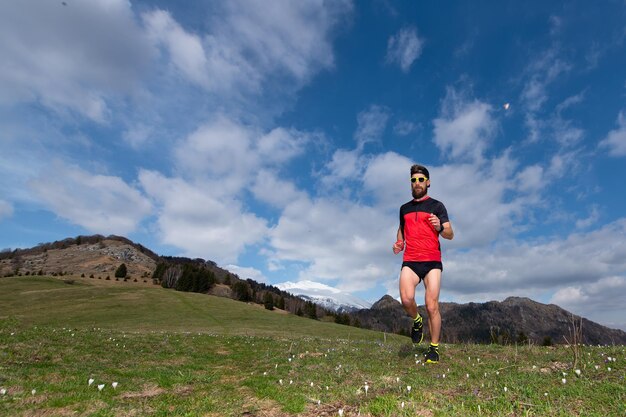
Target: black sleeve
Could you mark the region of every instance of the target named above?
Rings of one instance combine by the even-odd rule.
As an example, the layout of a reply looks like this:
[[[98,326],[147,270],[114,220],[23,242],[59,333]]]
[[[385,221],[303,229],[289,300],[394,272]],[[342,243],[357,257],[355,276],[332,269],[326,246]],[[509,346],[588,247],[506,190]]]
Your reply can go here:
[[[448,222],[449,222],[448,214],[446,209],[443,203],[439,203],[437,207],[437,209],[436,213],[435,213],[440,220],[441,225],[442,224]]]
[[[404,239],[404,217],[402,213],[402,208],[401,206],[399,213],[399,219],[400,229],[403,237]]]

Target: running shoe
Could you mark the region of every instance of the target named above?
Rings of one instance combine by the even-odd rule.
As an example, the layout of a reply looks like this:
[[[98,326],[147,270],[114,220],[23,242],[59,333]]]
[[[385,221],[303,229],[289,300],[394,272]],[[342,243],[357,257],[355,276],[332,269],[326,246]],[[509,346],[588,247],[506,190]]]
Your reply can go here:
[[[413,321],[413,323],[411,331],[411,338],[413,343],[418,344],[422,342],[423,338],[423,321],[422,317],[421,317],[418,312],[417,318]]]
[[[438,363],[439,361],[439,357],[438,348],[433,346],[430,346],[428,351],[426,352],[425,357],[425,362],[428,363]]]

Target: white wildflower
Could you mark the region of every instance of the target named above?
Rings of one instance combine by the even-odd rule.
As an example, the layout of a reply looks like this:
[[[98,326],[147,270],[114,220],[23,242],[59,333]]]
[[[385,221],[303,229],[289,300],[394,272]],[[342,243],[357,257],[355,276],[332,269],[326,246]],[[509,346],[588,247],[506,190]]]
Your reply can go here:
[[[581,373],[580,369],[576,369],[575,372],[576,375],[579,376],[581,375]]]
[[[566,384],[567,381],[566,378],[563,378],[562,381],[563,384]]]
[[[113,388],[116,389],[118,385],[118,382],[113,382],[112,385]]]
[[[508,389],[505,385],[504,390],[505,393],[506,391],[507,393]]]
[[[91,378],[88,380],[88,385],[91,386],[93,384],[94,380],[95,379]]]
[[[410,385],[406,387],[408,392],[410,392],[412,387]]]
[[[33,389],[31,392],[32,395],[35,395],[36,393],[36,389]]]
[[[343,411],[344,413],[343,409],[339,409],[338,412],[338,414],[340,417],[343,416]]]
[[[7,391],[5,388],[1,388],[3,389],[0,389],[0,395],[4,395],[8,392]]]

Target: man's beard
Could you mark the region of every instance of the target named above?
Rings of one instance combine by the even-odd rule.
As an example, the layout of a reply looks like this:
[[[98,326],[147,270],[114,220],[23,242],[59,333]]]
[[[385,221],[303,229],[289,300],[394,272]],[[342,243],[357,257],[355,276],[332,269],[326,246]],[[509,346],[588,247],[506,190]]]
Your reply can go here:
[[[427,192],[427,187],[421,188],[417,187],[413,187],[412,190],[412,195],[414,199],[419,199],[425,196]]]

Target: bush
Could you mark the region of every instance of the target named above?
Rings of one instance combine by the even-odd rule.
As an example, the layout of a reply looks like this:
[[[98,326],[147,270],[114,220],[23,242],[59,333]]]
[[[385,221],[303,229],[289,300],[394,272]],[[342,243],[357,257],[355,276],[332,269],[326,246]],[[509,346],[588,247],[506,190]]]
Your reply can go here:
[[[116,269],[115,273],[115,277],[121,278],[125,278],[127,275],[127,268],[124,262]]]

